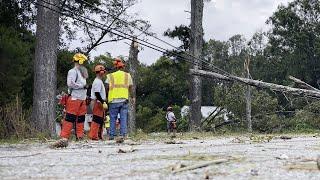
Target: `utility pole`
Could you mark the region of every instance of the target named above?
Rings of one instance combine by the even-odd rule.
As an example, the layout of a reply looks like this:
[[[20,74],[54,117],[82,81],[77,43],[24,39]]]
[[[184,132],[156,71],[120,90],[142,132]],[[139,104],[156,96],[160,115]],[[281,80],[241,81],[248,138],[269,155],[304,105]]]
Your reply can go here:
[[[202,25],[203,11],[203,0],[191,0],[191,26],[190,49],[190,54],[195,57],[189,57],[194,62],[193,69],[200,70],[202,69],[202,65],[201,60],[202,56],[203,38],[203,29]],[[201,113],[202,95],[202,81],[200,76],[191,75],[190,92],[190,97],[191,101],[189,121],[189,130],[194,131],[200,128],[202,115]]]
[[[248,132],[252,132],[252,125],[251,108],[251,87],[252,86],[248,85],[246,87],[246,92],[245,96],[246,100],[246,116],[248,128]],[[244,63],[244,67],[246,76],[246,78],[251,79],[249,66],[250,64],[250,57],[248,56],[245,61]]]
[[[46,0],[49,2],[45,4],[42,0],[38,2],[37,11],[37,19],[36,42],[34,70],[33,104],[32,117],[35,129],[40,132],[49,135],[53,136],[55,131],[54,125],[56,114],[56,96],[57,76],[56,78],[57,70],[57,58],[59,35],[59,14],[52,11],[51,9],[58,11],[59,4],[60,0]]]
[[[138,54],[139,52],[138,47],[138,43],[136,39],[137,38],[133,38],[130,48],[129,55],[129,71],[131,75],[133,81],[133,85],[132,90],[131,92],[133,97],[136,97],[136,89],[137,77],[138,59]],[[129,110],[128,127],[128,131],[130,134],[134,133],[136,129],[135,124],[136,126],[136,102],[130,99],[129,102]]]

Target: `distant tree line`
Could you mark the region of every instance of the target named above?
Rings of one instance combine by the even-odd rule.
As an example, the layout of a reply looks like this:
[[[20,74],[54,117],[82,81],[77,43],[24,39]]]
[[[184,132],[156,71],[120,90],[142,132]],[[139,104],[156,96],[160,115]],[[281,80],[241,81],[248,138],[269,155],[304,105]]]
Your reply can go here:
[[[204,60],[232,74],[245,77],[244,60],[250,58],[250,70],[252,78],[285,85],[294,85],[286,77],[292,75],[318,88],[320,69],[320,2],[315,0],[296,0],[285,6],[281,5],[266,22],[271,28],[266,32],[256,32],[251,38],[246,39],[241,35],[235,35],[224,41],[212,39],[203,41],[204,48],[203,53]],[[151,65],[139,64],[137,87],[137,127],[147,132],[165,130],[165,108],[169,105],[173,105],[177,116],[181,107],[189,104],[188,80],[190,64],[183,60],[184,52],[188,50],[190,45],[190,26],[181,25],[167,30],[163,35],[181,40],[180,50],[176,50],[173,54],[167,53]],[[3,0],[0,5],[0,106],[3,108],[15,100],[17,96],[21,98],[24,110],[28,111],[32,107],[33,65],[35,46],[35,39],[33,27],[35,20],[35,9],[31,1],[9,0]],[[269,132],[292,130],[315,129],[319,128],[320,121],[318,109],[320,105],[317,101],[304,97],[295,97],[288,94],[282,94],[254,89],[252,106],[253,126],[254,131]],[[241,124],[231,125],[226,129],[233,130],[242,130],[245,126],[245,101],[244,97],[245,87],[236,83],[228,83],[210,79],[203,79],[203,86],[202,91],[203,105],[215,106],[223,108],[230,112],[230,119],[238,119]],[[62,29],[58,58],[57,75],[57,92],[66,91],[66,75],[71,66],[71,58],[75,52],[88,50],[96,44],[100,37],[92,37],[91,30],[80,25],[75,27],[68,26],[69,21],[64,21],[65,25]],[[88,34],[83,40],[87,45],[71,51],[66,48],[70,40],[76,37],[75,31],[82,27]],[[91,69],[97,63],[102,63],[111,68],[112,59],[111,55],[106,54],[91,59],[86,65],[90,73],[90,83],[93,79],[94,75]],[[212,130],[212,124],[217,124],[223,120],[218,117],[203,129]],[[80,7],[79,13],[85,13],[91,7],[75,3]],[[147,29],[149,25],[146,21],[137,19],[136,23]],[[186,120],[179,117],[181,121],[179,126],[182,130],[186,130]],[[130,31],[126,26],[120,23],[114,23],[114,28],[120,27]],[[115,11],[125,6],[113,5],[109,12]],[[91,13],[95,13],[102,16],[102,12],[92,9]],[[125,7],[130,7],[134,1],[128,1]],[[210,70],[210,66],[207,64],[202,68]],[[99,35],[109,37],[104,31]],[[92,1],[95,5],[99,5],[99,1]],[[129,14],[125,13],[124,15],[132,18]],[[6,127],[0,124],[0,128]]]

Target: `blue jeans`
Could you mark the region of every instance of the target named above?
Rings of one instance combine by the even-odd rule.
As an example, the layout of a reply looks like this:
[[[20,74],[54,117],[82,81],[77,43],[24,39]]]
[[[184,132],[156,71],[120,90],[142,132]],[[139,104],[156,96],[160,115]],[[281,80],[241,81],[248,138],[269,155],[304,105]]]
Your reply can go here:
[[[126,102],[122,102],[120,103],[111,103],[109,104],[110,122],[110,138],[114,138],[112,137],[116,136],[116,121],[119,113],[120,115],[120,135],[124,137],[127,133],[127,127],[128,109],[128,103]]]

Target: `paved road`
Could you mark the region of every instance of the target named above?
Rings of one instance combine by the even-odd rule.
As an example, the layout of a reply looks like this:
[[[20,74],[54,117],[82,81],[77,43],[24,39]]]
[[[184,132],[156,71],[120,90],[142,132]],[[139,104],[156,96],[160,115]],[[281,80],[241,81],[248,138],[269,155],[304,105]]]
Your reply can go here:
[[[135,142],[129,140],[124,144],[118,144],[109,141],[101,142],[92,142],[72,143],[66,148],[57,150],[48,148],[48,143],[34,143],[8,144],[0,145],[0,179],[105,179],[202,179],[206,178],[213,179],[314,179],[320,179],[320,172],[317,167],[316,162],[317,155],[320,155],[320,138],[308,136],[300,137],[294,137],[288,140],[284,140],[276,137],[270,138],[264,136],[251,138],[243,136],[244,137],[215,137],[202,139],[186,140],[177,139],[174,141],[164,139],[155,141],[147,140]],[[221,160],[227,161],[219,164],[214,164],[201,168],[174,173],[172,170],[180,170],[187,167],[198,165],[208,162],[215,162]]]

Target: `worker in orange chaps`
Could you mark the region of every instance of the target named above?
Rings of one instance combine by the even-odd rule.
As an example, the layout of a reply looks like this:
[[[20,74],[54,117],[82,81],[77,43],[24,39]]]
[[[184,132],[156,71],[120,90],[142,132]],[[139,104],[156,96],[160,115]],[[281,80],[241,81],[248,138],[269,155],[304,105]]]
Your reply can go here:
[[[87,87],[86,80],[88,77],[88,73],[84,66],[81,66],[87,58],[85,55],[78,53],[73,56],[74,67],[68,73],[67,80],[67,84],[69,89],[69,95],[68,99],[66,103],[66,113],[65,118],[62,123],[62,128],[60,137],[67,140],[71,134],[72,129],[74,127],[77,140],[83,139],[84,133],[84,125],[86,110],[87,112],[86,105],[86,85]]]
[[[102,65],[96,65],[94,69],[95,73],[96,73],[96,77],[92,84],[91,93],[93,112],[93,117],[90,129],[89,136],[90,139],[95,140],[103,139],[103,127],[105,116],[105,111],[108,107],[107,103],[106,102],[106,92],[104,84],[102,80],[102,79],[106,72],[105,67]]]

